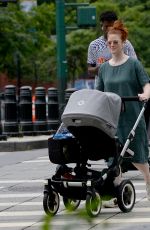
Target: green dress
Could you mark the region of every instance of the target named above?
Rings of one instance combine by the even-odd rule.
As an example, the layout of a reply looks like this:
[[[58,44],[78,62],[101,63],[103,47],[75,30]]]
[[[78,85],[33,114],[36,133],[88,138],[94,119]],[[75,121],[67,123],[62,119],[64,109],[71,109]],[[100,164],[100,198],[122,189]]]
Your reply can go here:
[[[103,63],[100,67],[99,74],[97,82],[96,89],[107,92],[113,92],[117,94],[122,97],[125,96],[136,96],[143,91],[143,86],[149,82],[149,78],[143,67],[139,61],[130,57],[126,62],[118,66],[112,66],[107,62]],[[125,102],[125,111],[121,112],[119,121],[118,126],[117,135],[121,143],[124,144],[127,139],[128,135],[132,128],[141,110],[143,102],[133,101]],[[137,163],[146,163],[148,160],[149,151],[148,148],[148,140],[145,121],[144,116],[143,116],[136,130],[134,140],[130,143],[129,148],[135,152],[133,159],[132,157],[132,162]]]

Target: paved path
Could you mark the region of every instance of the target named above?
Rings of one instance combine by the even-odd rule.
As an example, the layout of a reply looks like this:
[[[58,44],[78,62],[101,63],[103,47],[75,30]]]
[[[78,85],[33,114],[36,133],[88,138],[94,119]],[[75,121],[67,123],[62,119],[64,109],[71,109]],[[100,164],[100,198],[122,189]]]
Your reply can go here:
[[[44,223],[45,214],[43,210],[42,199],[43,201],[43,183],[49,174],[48,171],[54,172],[55,165],[51,164],[47,155],[47,150],[45,150],[42,155],[39,150],[36,157],[34,152],[34,157],[23,160],[16,164],[14,163],[8,166],[6,165],[0,169],[0,229],[5,230],[22,230],[26,229],[31,230],[41,230]],[[85,203],[83,200],[76,212],[70,213],[66,212],[61,198],[60,207],[58,213],[52,220],[51,224],[53,230],[64,230],[68,229],[72,230],[76,230],[80,229],[87,230],[91,229],[96,230],[102,229],[109,230],[119,230],[140,229],[149,230],[150,226],[150,217],[149,219],[150,205],[145,197],[146,193],[145,189],[145,185],[142,177],[138,171],[129,171],[122,176],[125,178],[130,178],[135,186],[136,192],[136,203],[132,212],[128,213],[122,213],[119,208],[102,208],[101,212],[97,218],[94,218],[90,223],[84,216],[78,215],[85,207]],[[98,162],[99,165],[92,166],[101,169],[106,166],[103,160]]]

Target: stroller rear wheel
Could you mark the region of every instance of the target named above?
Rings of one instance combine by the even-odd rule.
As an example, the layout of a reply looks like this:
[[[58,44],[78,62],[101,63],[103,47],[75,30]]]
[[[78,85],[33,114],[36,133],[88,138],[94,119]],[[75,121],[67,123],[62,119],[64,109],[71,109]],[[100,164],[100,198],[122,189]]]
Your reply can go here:
[[[119,207],[122,212],[129,212],[133,209],[135,202],[136,195],[135,194],[135,190],[134,186],[130,180],[125,180],[121,182],[119,186],[117,186],[117,199],[118,205]]]
[[[86,197],[86,208],[87,212],[90,217],[95,217],[100,213],[102,205],[102,201],[100,195],[97,191],[96,191],[92,193],[88,193]]]
[[[80,200],[72,199],[65,197],[63,197],[63,201],[64,205],[65,206],[67,210],[71,211],[75,211],[78,207],[80,204]]]
[[[46,192],[45,194],[44,192],[43,202],[43,206],[44,210],[47,215],[54,216],[57,212],[59,208],[60,203],[60,199],[58,193],[54,190],[53,189],[50,193]]]

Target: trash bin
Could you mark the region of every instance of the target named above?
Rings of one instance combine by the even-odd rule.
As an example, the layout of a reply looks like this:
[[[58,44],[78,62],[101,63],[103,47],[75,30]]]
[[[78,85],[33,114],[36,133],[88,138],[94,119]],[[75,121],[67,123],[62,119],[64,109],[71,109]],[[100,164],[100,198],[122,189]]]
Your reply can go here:
[[[29,86],[24,86],[20,88],[20,100],[19,105],[20,113],[19,111],[20,119],[20,132],[25,135],[31,134],[33,133],[33,129],[32,114],[32,88]]]
[[[5,87],[4,94],[4,134],[8,135],[9,136],[20,134],[19,133],[18,114],[18,109],[16,95],[16,87],[13,85],[8,85]]]
[[[56,131],[58,127],[60,122],[59,121],[59,112],[58,95],[58,90],[56,88],[52,87],[48,89],[48,130],[51,131]]]
[[[65,95],[65,103],[66,105],[72,93],[76,91],[78,89],[74,88],[68,88],[67,90],[66,88]]]
[[[36,133],[40,133],[38,134],[46,133],[48,129],[47,126],[46,109],[46,91],[44,87],[38,87],[36,88],[35,89],[35,114],[34,131]]]

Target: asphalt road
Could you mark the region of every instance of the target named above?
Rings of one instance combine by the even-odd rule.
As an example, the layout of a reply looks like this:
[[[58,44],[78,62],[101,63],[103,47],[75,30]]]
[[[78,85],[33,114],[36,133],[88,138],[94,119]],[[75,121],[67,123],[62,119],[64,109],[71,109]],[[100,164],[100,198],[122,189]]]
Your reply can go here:
[[[51,177],[55,171],[56,165],[49,162],[47,149],[40,149],[40,150],[13,152],[0,152],[0,230],[39,230],[44,229],[43,226],[45,222],[45,215],[42,204],[43,196],[44,180]],[[128,229],[137,230],[150,230],[150,203],[146,199],[146,194],[144,182],[141,174],[137,171],[130,171],[122,175],[125,178],[130,178],[135,186],[136,192],[136,203],[131,213],[122,213],[119,208],[102,208],[101,212],[98,217],[95,218],[90,222],[85,218],[79,214],[81,210],[84,210],[85,203],[83,201],[75,213],[67,213],[61,199],[59,211],[56,216],[51,220],[51,229],[58,230],[69,230],[67,229],[75,230],[79,229],[88,230],[92,229],[93,230],[103,229],[108,230],[130,230]],[[98,165],[92,166],[101,169],[106,166],[105,165],[104,161],[97,161]]]

